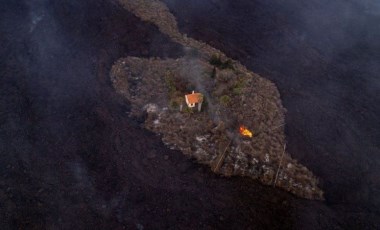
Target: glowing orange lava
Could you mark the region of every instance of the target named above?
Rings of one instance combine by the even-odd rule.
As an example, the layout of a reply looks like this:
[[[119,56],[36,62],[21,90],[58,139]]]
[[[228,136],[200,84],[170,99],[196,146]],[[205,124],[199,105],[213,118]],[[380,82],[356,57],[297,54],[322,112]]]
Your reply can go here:
[[[253,135],[251,131],[247,129],[248,128],[243,125],[241,125],[239,129],[240,134],[244,136],[246,136],[252,138]]]

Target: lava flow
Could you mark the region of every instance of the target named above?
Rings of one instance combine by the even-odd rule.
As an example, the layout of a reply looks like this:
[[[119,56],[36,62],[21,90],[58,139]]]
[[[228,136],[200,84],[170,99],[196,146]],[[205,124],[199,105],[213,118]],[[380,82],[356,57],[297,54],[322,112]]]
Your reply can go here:
[[[253,135],[252,132],[243,125],[241,125],[239,129],[240,134],[244,136],[246,136],[252,138]]]

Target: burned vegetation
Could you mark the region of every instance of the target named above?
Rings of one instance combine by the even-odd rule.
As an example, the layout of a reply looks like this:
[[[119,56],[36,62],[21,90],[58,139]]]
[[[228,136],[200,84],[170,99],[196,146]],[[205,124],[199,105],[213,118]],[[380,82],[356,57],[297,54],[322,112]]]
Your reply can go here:
[[[280,96],[274,84],[267,80],[247,70],[241,65],[229,59],[214,55],[206,58],[189,55],[179,59],[161,59],[153,58],[147,59],[132,57],[120,59],[113,66],[111,72],[111,79],[116,90],[126,98],[131,104],[130,116],[138,118],[145,118],[144,127],[162,136],[163,142],[171,148],[180,150],[185,154],[194,158],[201,163],[209,165],[213,171],[228,176],[238,175],[251,177],[260,181],[264,184],[279,187],[298,196],[310,199],[323,199],[323,192],[317,186],[317,178],[305,167],[298,163],[285,150],[284,119],[285,110],[281,103]]]

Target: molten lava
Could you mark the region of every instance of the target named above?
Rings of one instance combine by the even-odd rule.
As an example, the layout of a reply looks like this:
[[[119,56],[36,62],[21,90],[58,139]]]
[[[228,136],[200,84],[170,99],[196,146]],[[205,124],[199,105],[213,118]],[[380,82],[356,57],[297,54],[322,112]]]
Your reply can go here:
[[[250,137],[250,139],[253,135],[251,131],[247,129],[244,125],[241,125],[239,129],[240,134],[244,136]]]

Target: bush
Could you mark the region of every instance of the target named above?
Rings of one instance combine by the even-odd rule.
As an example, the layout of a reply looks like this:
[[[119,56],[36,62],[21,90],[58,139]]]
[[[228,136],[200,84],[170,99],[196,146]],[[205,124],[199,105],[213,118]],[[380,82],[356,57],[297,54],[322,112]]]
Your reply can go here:
[[[223,69],[229,69],[234,70],[233,64],[231,60],[232,59],[229,59],[223,63],[220,68]]]
[[[223,63],[220,58],[220,57],[214,54],[215,55],[212,55],[209,61],[210,64],[215,66],[218,67],[222,65]]]
[[[233,88],[232,92],[236,95],[237,95],[241,94],[242,90],[242,88],[240,87],[236,87],[234,88]]]
[[[175,109],[179,108],[179,105],[177,101],[175,100],[170,100],[170,103],[169,104],[171,109]]]
[[[224,95],[219,98],[220,103],[226,106],[230,104],[231,103],[231,99],[230,96],[226,95]]]
[[[194,113],[193,109],[185,105],[183,111],[183,112],[191,114]]]
[[[232,90],[235,95],[237,95],[241,94],[242,91],[244,87],[245,83],[243,79],[241,79],[243,78],[239,79]]]
[[[173,78],[174,78],[172,73],[168,71],[165,75],[165,82],[168,88],[168,91],[171,97],[172,96],[176,93],[177,90],[176,89],[175,83]]]
[[[210,64],[218,68],[223,69],[230,69],[234,70],[233,64],[231,59],[227,59],[224,63],[221,59],[220,56],[218,56],[214,54],[215,55],[212,55],[209,61]]]

